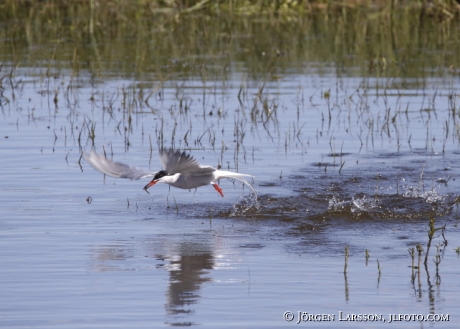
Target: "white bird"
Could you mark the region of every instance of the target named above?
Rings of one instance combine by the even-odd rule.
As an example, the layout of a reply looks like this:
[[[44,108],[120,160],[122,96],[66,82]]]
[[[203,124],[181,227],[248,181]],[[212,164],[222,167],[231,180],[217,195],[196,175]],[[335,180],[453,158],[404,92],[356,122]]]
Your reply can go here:
[[[176,150],[168,149],[159,151],[161,165],[164,169],[157,172],[149,172],[137,167],[127,165],[123,163],[111,161],[104,156],[93,152],[88,154],[83,152],[83,157],[93,168],[102,173],[109,176],[119,178],[126,178],[138,180],[142,178],[154,177],[143,189],[148,193],[147,189],[159,182],[183,189],[192,189],[207,185],[212,185],[221,196],[224,197],[222,189],[218,186],[217,181],[223,178],[230,178],[238,180],[249,186],[257,198],[257,194],[255,190],[243,177],[253,177],[251,175],[219,170],[211,166],[206,166],[200,165],[196,159],[187,153]]]

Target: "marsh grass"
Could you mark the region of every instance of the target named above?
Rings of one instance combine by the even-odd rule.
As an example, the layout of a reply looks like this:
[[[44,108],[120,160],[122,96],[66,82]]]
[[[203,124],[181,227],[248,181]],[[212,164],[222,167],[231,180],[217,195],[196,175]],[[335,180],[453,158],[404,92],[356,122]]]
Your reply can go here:
[[[407,2],[393,7],[390,1],[316,1],[300,2],[280,1],[232,1],[230,6],[227,2],[210,1],[201,6],[195,1],[180,1],[168,8],[168,2],[146,1],[47,1],[45,6],[33,1],[10,1],[1,3],[0,18],[9,28],[3,31],[3,40],[15,40],[3,43],[0,57],[6,57],[13,67],[26,65],[24,50],[32,51],[27,60],[31,66],[40,63],[46,63],[45,77],[55,77],[64,67],[72,70],[72,83],[78,83],[80,70],[91,70],[95,80],[112,75],[115,69],[139,79],[151,74],[164,83],[177,74],[200,77],[204,83],[219,74],[224,80],[230,63],[238,62],[246,68],[251,77],[264,76],[266,82],[274,76],[282,78],[283,74],[279,64],[301,67],[303,63],[319,63],[332,60],[341,71],[346,73],[353,66],[358,72],[380,76],[396,75],[421,76],[430,70],[420,70],[420,66],[430,66],[436,70],[456,72],[460,59],[454,54],[459,53],[458,36],[458,6],[455,1],[437,1],[425,7],[422,1]],[[153,94],[161,95],[162,83],[143,96],[146,106]],[[420,49],[426,49],[424,61],[414,61],[420,54]],[[435,44],[441,55],[428,51]],[[60,102],[59,94],[54,94],[55,106]],[[257,36],[248,42],[243,35]],[[443,12],[455,13],[453,17]],[[321,36],[312,39],[311,35]]]
[[[215,116],[218,122],[234,115],[234,133],[236,144],[233,150],[234,167],[237,171],[240,160],[247,162],[246,151],[255,145],[247,145],[248,135],[260,134],[261,127],[273,142],[282,142],[286,156],[292,148],[301,148],[303,153],[310,143],[310,136],[304,136],[306,105],[303,88],[299,85],[295,98],[297,120],[283,127],[278,117],[288,110],[277,94],[275,81],[282,79],[294,68],[305,67],[304,74],[317,70],[321,74],[324,64],[333,63],[340,75],[360,74],[378,79],[393,76],[423,80],[428,72],[444,75],[456,74],[459,60],[454,54],[460,52],[456,23],[436,20],[425,12],[416,14],[412,11],[395,8],[383,15],[370,15],[363,2],[340,4],[340,10],[334,10],[338,2],[312,2],[301,20],[255,19],[223,15],[218,21],[207,15],[205,25],[201,18],[189,14],[172,19],[164,10],[160,15],[158,3],[140,1],[134,4],[122,1],[80,2],[71,4],[52,0],[39,10],[33,2],[23,1],[24,7],[15,6],[16,2],[6,1],[1,5],[6,9],[0,14],[5,22],[11,22],[2,40],[15,40],[5,44],[0,53],[0,59],[12,66],[2,79],[8,81],[10,96],[1,88],[0,104],[10,104],[20,92],[21,82],[15,79],[17,68],[45,64],[45,70],[33,70],[39,77],[43,92],[49,96],[50,107],[71,109],[70,139],[77,130],[80,152],[86,144],[85,137],[96,147],[97,136],[96,121],[86,117],[79,130],[75,125],[75,109],[80,101],[77,84],[85,84],[84,73],[90,72],[90,83],[95,87],[91,100],[92,106],[101,108],[110,121],[117,120],[115,133],[123,136],[125,152],[130,149],[136,128],[140,125],[144,137],[144,123],[147,113],[158,119],[154,128],[157,147],[216,148],[216,144],[222,145],[220,165],[224,162],[223,155],[229,140],[218,139]],[[347,101],[340,101],[341,90],[338,82],[336,90],[329,89],[321,93],[323,112],[327,127],[318,128],[316,137],[329,136],[331,151],[336,163],[335,138],[331,126],[334,120],[342,124],[361,141],[361,146],[373,147],[377,136],[396,137],[400,145],[400,127],[409,123],[408,105],[404,112],[398,104],[392,108],[387,99],[387,89],[395,86],[364,85],[348,95]],[[240,106],[237,110],[226,108],[225,102],[228,88],[227,68],[238,62],[238,72],[247,72],[241,76],[237,98]],[[177,4],[176,11],[195,12],[205,15],[218,7],[225,13],[225,4],[185,1]],[[457,92],[453,90],[448,96],[450,118],[445,120],[445,135],[442,152],[450,133],[460,140],[452,120],[457,114]],[[114,77],[115,73],[138,82],[112,92],[97,90],[100,82]],[[376,87],[378,97],[386,105],[383,117],[370,111],[371,101],[367,92]],[[202,108],[202,119],[211,123],[198,130],[191,124],[191,110],[199,101]],[[419,116],[428,116],[426,148],[436,153],[428,127],[436,110],[425,111],[422,104]],[[160,109],[166,93],[174,86],[176,102],[168,108],[169,117]],[[188,90],[191,86],[202,89],[202,98],[197,101]],[[420,60],[414,60],[413,49],[433,49],[440,49],[435,57],[434,52],[416,53]],[[54,80],[65,76],[66,69],[71,69],[71,77],[59,86]],[[344,170],[343,149],[346,141],[342,141],[338,174]],[[437,98],[446,96],[437,93],[426,100],[433,107]],[[253,5],[271,8],[268,2],[261,1]],[[310,11],[314,7],[322,8],[325,3],[330,10]],[[154,143],[149,133],[150,155]],[[98,23],[90,26],[86,16]],[[249,86],[248,81],[258,81],[257,86]],[[233,9],[244,4],[235,0]],[[64,126],[64,143],[69,138]],[[350,113],[359,120],[356,126]],[[310,96],[312,108],[318,108]],[[377,70],[374,63],[383,63]],[[243,35],[251,36],[249,43]],[[411,145],[411,133],[407,143]]]

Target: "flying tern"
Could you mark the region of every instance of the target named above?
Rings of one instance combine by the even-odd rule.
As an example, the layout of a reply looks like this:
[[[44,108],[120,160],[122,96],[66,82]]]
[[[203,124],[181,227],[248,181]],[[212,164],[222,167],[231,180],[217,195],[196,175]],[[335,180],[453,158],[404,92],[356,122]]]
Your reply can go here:
[[[137,180],[144,178],[154,177],[148,184],[144,186],[144,190],[148,193],[148,188],[158,183],[167,184],[171,186],[183,189],[192,189],[207,185],[212,185],[219,194],[224,197],[222,189],[218,186],[217,181],[223,178],[230,178],[239,180],[248,186],[253,192],[256,197],[258,195],[252,185],[248,183],[244,177],[253,177],[252,175],[244,174],[221,170],[219,170],[211,166],[200,165],[198,161],[191,155],[178,150],[168,149],[160,149],[159,154],[160,162],[163,169],[157,172],[150,172],[143,169],[107,159],[104,155],[98,154],[92,151],[88,154],[83,152],[83,157],[93,168],[102,173],[109,176],[119,178],[125,178]]]

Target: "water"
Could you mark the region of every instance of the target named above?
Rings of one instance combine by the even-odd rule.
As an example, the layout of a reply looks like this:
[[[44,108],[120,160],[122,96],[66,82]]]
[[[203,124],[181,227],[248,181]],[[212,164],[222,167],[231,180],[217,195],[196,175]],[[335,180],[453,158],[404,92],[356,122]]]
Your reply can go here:
[[[1,148],[2,179],[0,233],[0,325],[6,328],[135,328],[172,326],[233,327],[292,327],[299,321],[298,314],[325,314],[334,321],[315,323],[300,321],[301,326],[367,328],[390,326],[391,314],[418,314],[415,321],[393,321],[394,328],[455,328],[459,315],[458,255],[455,250],[460,244],[457,210],[459,137],[457,128],[459,79],[449,76],[425,78],[392,77],[388,78],[336,74],[336,68],[312,64],[301,70],[288,69],[270,81],[249,76],[235,64],[226,79],[181,75],[161,81],[151,74],[132,79],[115,70],[97,80],[83,69],[76,78],[70,70],[62,69],[47,78],[46,66],[17,68],[11,80],[4,78],[2,91]],[[155,185],[147,195],[142,189],[146,182],[105,178],[82,160],[80,151],[106,152],[109,158],[155,171],[159,169],[157,150],[161,146],[186,149],[202,163],[255,175],[259,207],[242,184],[228,180],[220,182],[226,198],[221,198],[210,186],[188,191]],[[429,251],[427,267],[423,263],[428,244],[429,218],[434,217],[436,229],[445,225],[446,245],[439,229]],[[413,269],[409,249],[422,244],[421,267]],[[375,321],[345,321],[355,314],[372,314]],[[345,248],[350,248],[347,269],[344,274]],[[282,318],[286,311],[294,312],[291,323]],[[416,320],[434,314],[435,321]]]

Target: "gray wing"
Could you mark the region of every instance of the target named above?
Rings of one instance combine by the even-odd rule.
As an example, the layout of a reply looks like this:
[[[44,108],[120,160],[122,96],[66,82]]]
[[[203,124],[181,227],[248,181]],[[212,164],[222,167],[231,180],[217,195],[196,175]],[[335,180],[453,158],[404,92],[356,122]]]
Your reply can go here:
[[[180,152],[179,150],[165,149],[161,149],[159,153],[160,157],[160,163],[163,168],[169,175],[179,173],[184,173],[190,171],[195,171],[199,170],[203,168],[195,158],[188,154],[184,152]]]
[[[100,172],[106,175],[117,178],[126,178],[138,180],[141,178],[152,177],[157,173],[148,172],[140,168],[132,166],[127,165],[123,163],[113,161],[108,159],[103,155],[98,154],[92,151],[92,152],[88,154],[84,152],[82,154],[83,158],[95,169]]]

